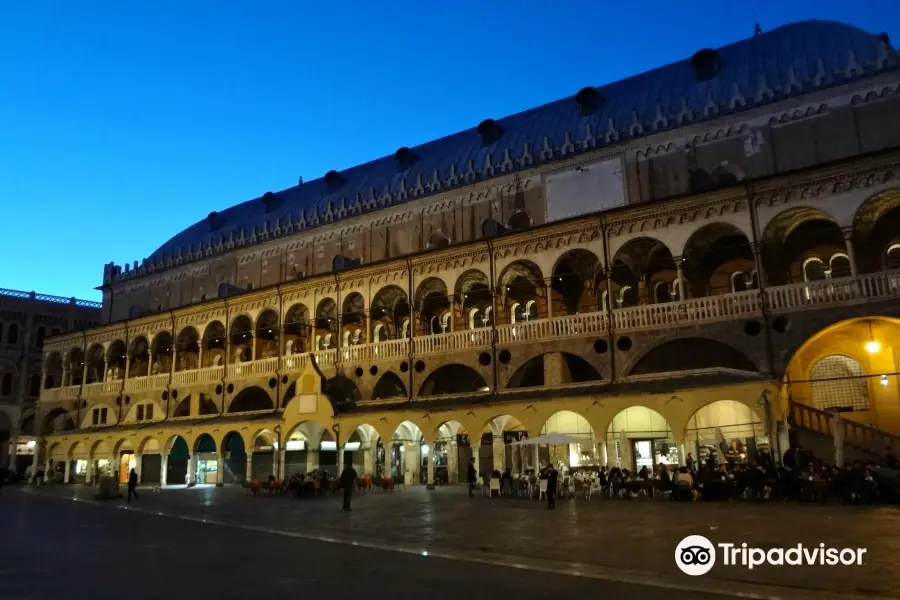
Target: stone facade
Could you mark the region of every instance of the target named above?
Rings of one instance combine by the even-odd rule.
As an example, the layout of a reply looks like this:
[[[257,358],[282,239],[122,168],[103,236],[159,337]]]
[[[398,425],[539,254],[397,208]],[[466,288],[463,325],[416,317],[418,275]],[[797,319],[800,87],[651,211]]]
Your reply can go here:
[[[484,158],[484,164],[413,182],[399,176],[398,189],[303,213],[295,221],[255,224],[219,237],[206,233],[228,220],[216,214],[175,238],[205,240],[182,248],[173,241],[135,268],[107,265],[104,278],[104,325],[79,334],[54,337],[46,346],[40,414],[43,460],[65,465],[64,480],[79,460],[91,475],[103,459],[114,472],[126,468],[122,456],[153,456],[157,480],[199,481],[203,471],[222,484],[229,456],[245,456],[244,477],[256,472],[257,456],[276,475],[353,460],[363,472],[432,481],[436,462],[447,461],[447,477],[453,481],[469,455],[483,468],[522,467],[550,457],[522,456],[512,440],[555,430],[584,440],[569,449],[571,461],[630,465],[683,460],[687,451],[714,448],[722,434],[779,451],[793,401],[817,409],[852,409],[849,417],[900,433],[895,355],[886,333],[900,298],[900,127],[889,126],[900,112],[898,58],[886,39],[872,35],[873,61],[862,66],[852,48],[838,73],[818,72],[801,81],[791,68],[777,91],[762,76],[755,91],[735,85],[730,98],[695,112],[658,110],[655,121],[611,129],[601,139],[589,122],[582,140],[567,130],[556,149],[547,137],[542,152],[526,144],[521,157]],[[813,384],[809,369],[828,374],[847,372],[867,401],[860,404],[833,386]],[[817,337],[844,327],[854,330],[839,339],[869,339],[868,359],[832,343],[815,345]],[[240,206],[263,216],[302,191],[302,186]],[[483,148],[493,148],[512,120],[479,125]],[[354,174],[329,173],[320,184],[336,191]],[[584,171],[602,175],[593,188],[571,184]],[[592,94],[581,91],[572,102],[583,109]],[[394,157],[402,166],[418,148]],[[855,362],[838,366],[840,352]]]
[[[16,449],[35,437],[34,412],[40,393],[43,347],[47,338],[98,325],[100,318],[100,303],[13,290],[0,289],[0,466],[16,466]],[[22,461],[31,460],[23,456]]]

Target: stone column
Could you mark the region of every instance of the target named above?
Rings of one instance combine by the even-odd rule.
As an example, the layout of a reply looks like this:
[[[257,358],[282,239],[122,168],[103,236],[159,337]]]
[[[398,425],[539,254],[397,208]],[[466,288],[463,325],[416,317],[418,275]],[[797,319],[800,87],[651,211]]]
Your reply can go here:
[[[51,473],[51,458],[49,452],[45,458],[44,467],[44,475],[43,482],[49,482]]]
[[[633,472],[634,468],[634,465],[632,441],[626,437],[623,432],[621,435],[621,452],[622,456],[621,461],[621,467]]]
[[[539,446],[535,444],[532,446],[533,458],[532,456],[533,463],[533,467],[537,473],[540,467],[539,450]]]
[[[108,472],[109,476],[115,478],[118,482],[120,479],[120,475],[117,477],[120,467],[120,457],[116,455],[112,454],[108,460]]]
[[[502,433],[500,436],[495,436],[492,441],[493,461],[493,469],[498,470],[502,473],[505,468],[506,460],[505,451],[506,449]]]
[[[279,466],[279,450],[273,448],[272,457],[272,468],[271,472],[274,477],[278,480]]]
[[[89,457],[86,462],[85,475],[85,481],[88,486],[93,486],[94,468],[94,461],[93,457]]]
[[[286,460],[286,451],[284,447],[280,447],[277,451],[278,455],[278,470],[275,478],[282,480],[285,478],[286,472],[285,464]]]
[[[454,439],[447,443],[448,480],[450,484],[459,484],[458,447],[458,442]]]
[[[609,459],[607,441],[603,441],[598,443],[599,457],[599,461],[601,466],[609,466]]]
[[[843,235],[848,258],[850,263],[851,275],[855,279],[858,275],[858,273],[854,248],[852,240],[852,228],[842,230]]]
[[[253,452],[251,451],[246,453],[245,481],[252,481]]]
[[[198,346],[198,354],[197,367],[198,369],[203,368],[203,349],[202,340],[198,340],[197,344]]]
[[[383,478],[392,478],[391,463],[391,445],[389,444],[384,446],[383,469]]]
[[[130,368],[130,352],[126,352],[126,359],[125,368],[123,376],[123,379],[126,380],[128,379]]]
[[[546,289],[546,298],[547,314],[547,318],[552,318],[553,314],[552,313],[552,285],[548,284],[545,289]]]
[[[71,462],[70,460],[66,460],[65,464],[64,477],[64,483],[68,484],[70,481]]]
[[[319,448],[314,448],[307,442],[307,473],[311,472],[319,467]]]
[[[137,481],[139,485],[142,481],[142,453],[135,453],[134,455],[135,465],[134,469],[137,476]]]
[[[411,485],[419,483],[421,479],[421,459],[420,444],[416,442],[405,443],[404,469],[405,475],[404,479],[405,483]]]
[[[167,485],[167,470],[168,452],[163,451],[161,455],[161,465],[160,482],[160,486],[162,487]]]
[[[104,364],[103,371],[101,379],[101,381],[106,382],[109,374],[109,364],[108,357],[104,355]]]
[[[177,349],[173,342],[171,356],[171,361],[169,373],[169,378],[171,382],[173,377],[176,370],[177,360]]]
[[[678,296],[677,300],[685,300],[689,297],[685,286],[685,282],[683,270],[683,261],[682,257],[678,257],[675,261],[677,270],[678,292]]]
[[[360,447],[363,454],[363,475],[370,474],[374,477],[374,467],[376,447],[374,443],[370,442],[366,447]]]
[[[224,483],[224,472],[225,466],[224,453],[220,451],[221,452],[217,452],[217,461],[216,484],[217,487],[223,487]]]
[[[188,486],[192,486],[196,485],[196,479],[198,463],[198,458],[196,452],[189,454],[187,463],[188,465],[188,469],[186,475],[186,483]]]
[[[251,330],[250,334],[251,348],[251,361],[256,361],[256,332]]]
[[[36,483],[36,475],[39,467],[39,463],[40,451],[44,440],[38,439],[34,447],[34,452],[32,460],[32,470],[30,478],[28,483]]]
[[[62,380],[60,383],[60,387],[64,387],[69,385],[69,374],[68,363],[64,363],[62,371]]]
[[[88,358],[86,355],[84,358],[84,364],[82,372],[82,385],[86,384],[87,382],[88,366]]]
[[[8,448],[8,454],[6,462],[10,472],[15,472],[16,468],[16,459],[18,443],[18,431],[14,429],[10,433]],[[0,462],[0,466],[4,463]]]
[[[473,444],[470,436],[470,446],[472,453],[472,458],[474,459],[474,463],[476,474],[477,482],[479,486],[481,483],[481,474],[480,455],[480,451],[481,445],[479,436],[479,441]]]
[[[435,485],[434,472],[434,462],[435,448],[430,444],[427,453],[427,489],[434,489]]]
[[[339,476],[343,472],[345,465],[345,461],[343,448],[337,448],[337,467]]]

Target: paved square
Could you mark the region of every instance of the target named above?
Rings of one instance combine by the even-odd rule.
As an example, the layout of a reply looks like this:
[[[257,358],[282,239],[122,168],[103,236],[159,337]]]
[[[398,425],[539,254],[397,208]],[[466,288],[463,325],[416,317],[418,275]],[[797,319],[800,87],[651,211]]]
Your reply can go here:
[[[767,548],[797,545],[868,548],[864,566],[759,567],[753,570],[716,566],[708,576],[722,580],[900,597],[900,514],[895,508],[783,503],[765,504],[733,503],[677,503],[664,500],[588,500],[560,501],[555,511],[546,510],[545,504],[534,500],[469,498],[462,487],[443,487],[429,492],[421,486],[392,492],[377,491],[354,495],[353,513],[342,513],[339,495],[314,499],[296,499],[283,496],[253,496],[239,488],[204,487],[189,489],[143,490],[134,508],[261,529],[291,532],[310,536],[435,550],[443,548],[488,555],[562,561],[685,578],[674,564],[674,548],[686,535],[702,534],[715,543],[729,542]],[[94,491],[78,486],[44,486],[37,493],[91,499]]]

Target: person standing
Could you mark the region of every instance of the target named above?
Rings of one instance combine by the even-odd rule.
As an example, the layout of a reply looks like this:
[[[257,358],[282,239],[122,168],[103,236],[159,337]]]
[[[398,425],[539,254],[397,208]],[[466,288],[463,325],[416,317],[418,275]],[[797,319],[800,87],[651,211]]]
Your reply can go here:
[[[552,464],[548,466],[547,479],[547,490],[546,495],[548,502],[548,509],[555,509],[555,502],[558,478],[558,472]]]
[[[127,500],[130,504],[132,495],[133,495],[136,501],[139,498],[136,489],[138,482],[138,476],[135,469],[131,469],[129,475],[127,487]]]
[[[472,497],[476,485],[477,479],[477,475],[475,465],[475,458],[470,458],[469,463],[467,467],[467,476],[469,496]]]
[[[354,486],[355,487],[358,475],[352,465],[348,463],[341,474],[340,479],[343,492],[343,511],[351,511],[351,500]]]

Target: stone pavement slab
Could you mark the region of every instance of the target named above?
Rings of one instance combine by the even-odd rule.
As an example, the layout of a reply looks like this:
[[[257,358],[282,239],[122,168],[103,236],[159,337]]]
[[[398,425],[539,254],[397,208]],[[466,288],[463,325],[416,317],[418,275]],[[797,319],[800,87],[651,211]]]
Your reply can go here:
[[[804,546],[867,548],[864,566],[758,567],[752,570],[717,565],[706,578],[797,588],[900,597],[900,513],[895,508],[783,503],[678,503],[662,500],[588,500],[561,501],[553,512],[534,500],[469,498],[462,487],[449,486],[430,491],[417,487],[391,492],[378,491],[355,495],[352,514],[341,512],[339,495],[315,499],[296,499],[283,496],[253,496],[239,488],[164,489],[156,494],[144,489],[134,507],[168,514],[339,540],[420,546],[423,550],[445,548],[461,551],[567,562],[685,578],[674,564],[674,548],[686,535],[704,535],[714,543],[729,542],[763,548]],[[77,486],[44,486],[36,491],[67,498],[92,498],[93,490]]]
[[[457,600],[461,598],[515,598],[519,600],[536,600],[556,596],[573,599],[602,597],[641,600],[727,600],[725,596],[513,569],[424,556],[360,548],[204,524],[91,505],[84,502],[64,502],[38,495],[12,494],[0,491],[0,597],[4,600],[38,600],[84,598],[95,600],[154,600],[322,598],[423,598],[429,600]]]

